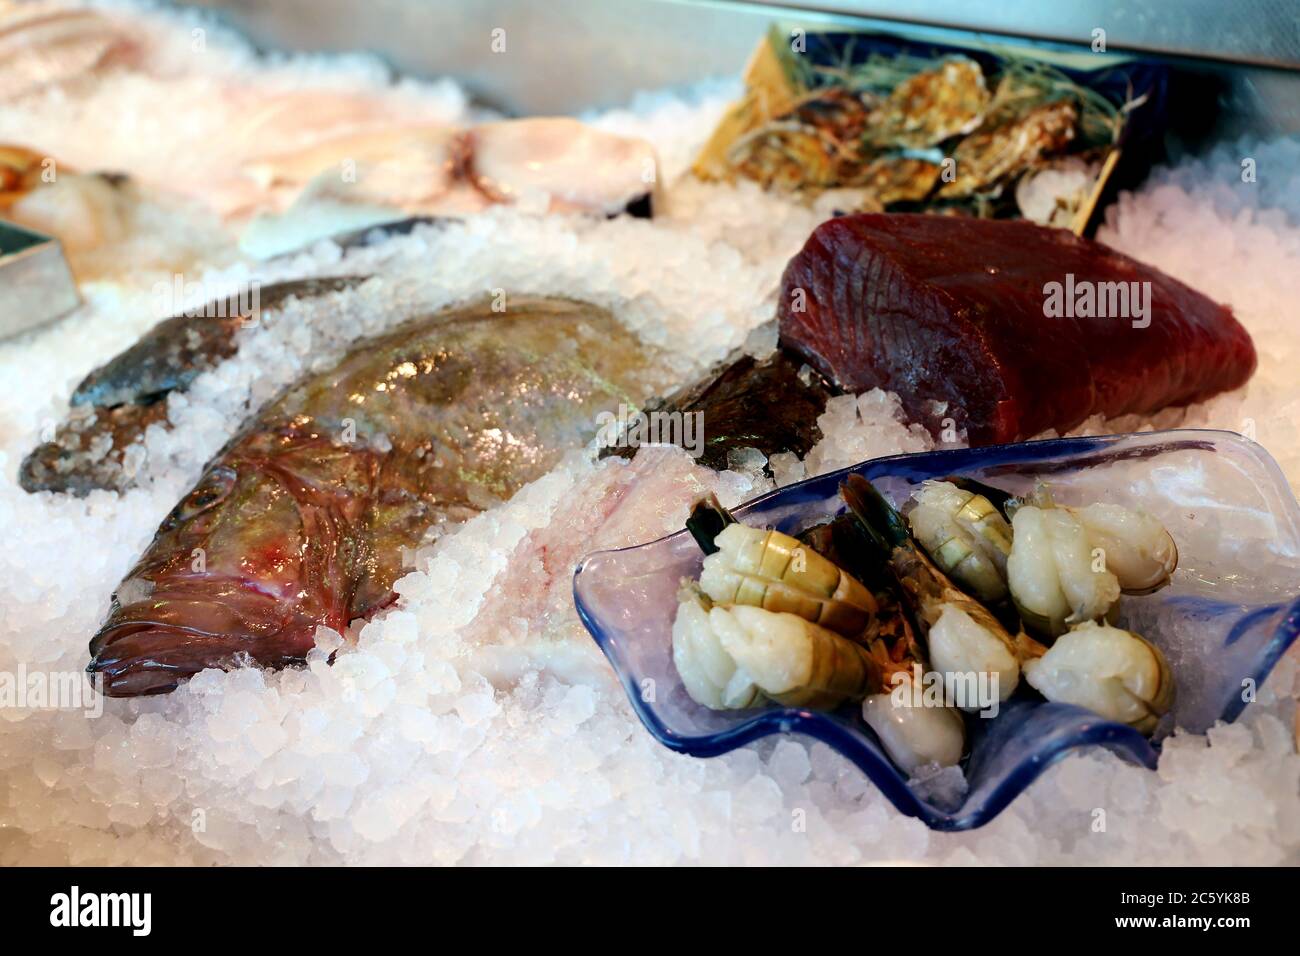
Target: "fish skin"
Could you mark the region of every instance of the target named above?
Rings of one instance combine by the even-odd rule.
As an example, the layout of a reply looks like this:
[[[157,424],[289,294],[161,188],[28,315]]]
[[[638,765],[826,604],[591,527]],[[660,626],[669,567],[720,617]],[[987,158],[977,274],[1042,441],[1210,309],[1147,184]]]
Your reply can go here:
[[[195,487],[164,521],[150,546],[116,591],[108,618],[91,643],[89,672],[101,674],[108,696],[166,693],[199,669],[230,666],[243,656],[275,668],[304,661],[320,624],[343,631],[352,620],[368,616],[393,600],[392,584],[403,574],[402,549],[420,545],[429,529],[470,517],[553,468],[563,453],[596,433],[597,416],[652,392],[657,385],[643,346],[606,311],[582,303],[518,297],[501,314],[486,301],[413,321],[357,345],[330,370],[303,378],[257,414],[211,462]]]
[[[898,393],[909,419],[933,426],[950,415],[974,445],[1019,441],[1051,429],[1065,433],[1096,413],[1110,418],[1194,403],[1245,384],[1257,364],[1250,335],[1225,307],[1155,269],[1090,240],[1026,222],[904,214],[869,214],[838,217],[820,225],[785,270],[779,304],[781,346],[799,355],[841,390],[856,393],[878,387]],[[1068,272],[1079,282],[1151,282],[1149,327],[1135,328],[1128,318],[1050,318],[1045,315],[1045,283],[1065,281]],[[941,415],[932,402],[948,403]]]
[[[52,491],[84,496],[97,489],[121,491],[131,486],[134,477],[123,472],[123,452],[155,422],[167,426],[166,397],[173,392],[185,392],[197,377],[237,351],[236,333],[252,315],[236,295],[218,306],[215,302],[195,315],[176,315],[161,321],[123,352],[90,373],[73,391],[69,418],[60,424],[52,440],[41,444],[26,456],[19,470],[19,482],[27,492]],[[279,309],[288,298],[311,298],[350,288],[366,280],[365,275],[292,280],[258,288],[257,310],[264,315]],[[96,454],[92,449],[106,437],[112,442],[108,454]]]
[[[235,333],[252,315],[251,310],[241,307],[240,296],[234,296],[217,308],[204,307],[198,315],[176,315],[161,321],[129,348],[90,373],[74,391],[70,400],[72,405],[87,404],[112,407],[126,403],[150,404],[172,391],[184,391],[200,373],[214,366],[236,352]],[[362,283],[368,277],[344,276],[323,278],[309,278],[278,283],[257,289],[259,311],[277,309],[289,298],[310,298],[347,289]]]
[[[822,436],[817,421],[833,391],[810,369],[801,377],[802,359],[779,351],[762,358],[743,355],[715,368],[698,381],[671,394],[660,402],[647,404],[646,413],[701,414],[703,436],[698,463],[715,470],[727,469],[730,450],[754,447],[767,457],[787,451],[804,457]],[[604,453],[632,459],[637,447],[617,447]]]

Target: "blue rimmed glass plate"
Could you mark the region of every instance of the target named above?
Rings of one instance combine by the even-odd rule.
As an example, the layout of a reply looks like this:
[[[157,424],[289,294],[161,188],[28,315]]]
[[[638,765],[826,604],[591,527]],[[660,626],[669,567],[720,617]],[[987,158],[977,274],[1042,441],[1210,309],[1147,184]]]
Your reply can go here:
[[[1179,544],[1180,563],[1171,585],[1154,595],[1124,598],[1120,622],[1157,643],[1169,658],[1177,686],[1177,702],[1153,741],[1078,707],[1045,702],[1023,686],[994,719],[970,720],[970,753],[963,766],[969,789],[958,806],[938,802],[893,766],[854,705],[831,714],[795,708],[716,712],[692,702],[678,678],[671,658],[671,628],[680,578],[699,575],[703,555],[685,531],[632,548],[592,553],[576,568],[574,590],[578,613],[617,672],[642,723],[666,747],[700,757],[715,756],[772,733],[797,732],[822,740],[856,764],[902,812],[918,817],[936,830],[961,830],[981,826],[999,813],[1052,762],[1075,747],[1102,745],[1139,764],[1155,767],[1160,737],[1176,726],[1200,733],[1218,720],[1234,720],[1300,630],[1300,507],[1278,466],[1262,447],[1228,431],[1181,430],[1112,436],[1051,440],[882,458],[782,488],[734,510],[743,522],[794,533],[844,510],[836,490],[846,473],[861,473],[899,504],[911,487],[925,479],[964,474],[1016,493],[1028,491],[1037,480],[1048,481],[1061,503],[1102,501],[1141,506],[1164,521]]]

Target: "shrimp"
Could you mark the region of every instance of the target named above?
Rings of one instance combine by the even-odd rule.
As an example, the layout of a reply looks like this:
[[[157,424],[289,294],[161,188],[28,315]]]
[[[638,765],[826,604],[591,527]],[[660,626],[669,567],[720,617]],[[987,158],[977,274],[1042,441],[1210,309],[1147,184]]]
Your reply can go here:
[[[966,744],[965,724],[957,710],[951,707],[915,705],[908,685],[912,679],[905,677],[892,693],[871,694],[863,700],[862,718],[876,733],[888,755],[906,774],[913,775],[920,768],[927,765],[952,766],[960,763]]]
[[[1012,522],[1013,546],[1007,562],[1008,581],[1012,599],[1026,624],[1035,630],[1050,636],[1062,635],[1072,624],[1105,618],[1117,604],[1121,591],[1117,577],[1098,561],[1085,526],[1068,510],[1024,505],[1016,509]]]
[[[1179,561],[1176,542],[1160,521],[1144,512],[1114,504],[1096,503],[1078,507],[1056,505],[1046,487],[1041,485],[1013,511],[1013,549],[1007,563],[1008,581],[1013,600],[1029,625],[1049,635],[1060,635],[1072,624],[1091,619],[1100,620],[1113,610],[1121,593],[1135,595],[1149,594],[1169,584]]]
[[[912,496],[916,504],[907,517],[913,535],[941,569],[982,601],[993,603],[1001,601],[1007,596],[1006,561],[1012,547],[1012,528],[987,496],[949,481],[925,481]]]
[[[878,546],[891,547],[888,561],[926,634],[931,667],[944,676],[945,690],[961,675],[982,672],[998,676],[1000,700],[1008,697],[1021,677],[1049,701],[1077,704],[1149,734],[1172,705],[1174,694],[1173,672],[1161,651],[1138,634],[1084,617],[1068,622],[1050,649],[1022,632],[1013,637],[980,605],[956,589],[907,536],[900,517],[872,486],[859,476],[851,476],[840,489],[850,508]],[[1109,571],[1093,571],[1086,530],[1075,509],[1022,505],[1013,511],[1013,549],[1008,561],[1010,591],[1019,608],[1029,598],[1049,597],[1058,603],[1050,609],[1066,620],[1065,608],[1082,615],[1109,613],[1119,598],[1119,583]],[[1137,520],[1150,543],[1159,537],[1141,518],[1115,519],[1121,535]],[[1153,568],[1137,565],[1145,574]]]
[[[1058,509],[1071,513],[1083,523],[1094,546],[1103,548],[1108,568],[1117,575],[1123,593],[1135,595],[1149,594],[1169,583],[1178,563],[1178,549],[1173,537],[1160,521],[1139,508],[1130,508],[1116,504],[1096,503],[1083,506],[1069,506],[1056,503],[1046,483],[1039,483],[1030,494],[1021,499],[1009,498],[1003,507],[1011,516],[1018,507],[1029,505],[1044,509]]]
[[[917,504],[907,516],[913,535],[940,568],[979,600],[995,605],[1010,595],[1026,624],[1047,636],[1057,636],[1079,621],[1103,618],[1111,612],[1121,594],[1147,594],[1168,584],[1178,562],[1177,546],[1161,522],[1139,510],[1101,503],[1075,507],[1057,506],[1043,485],[1022,501],[962,478],[945,481],[927,481],[912,495]],[[1004,519],[998,505],[1012,514],[1012,525]]]
[[[696,588],[685,586],[679,595],[679,606],[672,630],[673,662],[690,697],[698,703],[715,710],[742,709],[759,705],[762,701],[762,695],[749,676],[738,668],[734,659],[722,648],[720,640],[710,625],[709,617],[711,601]]]
[[[710,612],[710,622],[723,647],[769,699],[786,706],[831,709],[848,700],[859,700],[882,685],[878,665],[865,649],[829,630],[793,614],[772,612],[744,605],[728,607],[715,606]]]
[[[890,598],[884,607],[870,590],[829,556],[837,553],[835,526],[827,524],[806,532],[803,540],[737,523],[712,496],[696,504],[686,525],[706,555],[699,583],[684,582],[673,630],[673,660],[690,697],[713,710],[752,707],[769,701],[790,706],[833,708],[849,700],[862,700],[863,718],[877,733],[886,752],[906,773],[926,764],[953,765],[961,759],[965,745],[965,725],[959,713],[950,707],[912,706],[906,683],[925,668],[905,614]]]
[[[921,677],[931,670],[908,615],[888,587],[874,595],[878,607],[866,638],[868,650],[881,666],[883,679],[892,690],[868,695],[862,702],[863,721],[874,730],[887,755],[908,775],[925,765],[951,766],[959,763],[965,751],[966,727],[959,710],[949,705],[946,694],[932,699],[933,689]],[[804,532],[798,537],[825,557],[846,567],[862,567],[855,557],[861,553],[861,536],[853,516],[843,515]]]
[[[867,534],[885,558],[926,639],[931,667],[943,676],[945,688],[953,688],[979,674],[988,674],[988,686],[996,685],[999,700],[1007,700],[1020,681],[1019,660],[1038,652],[1037,644],[1023,634],[1013,637],[985,607],[954,585],[938,566],[915,544],[902,517],[867,480],[853,474],[840,486],[841,494]],[[989,702],[963,701],[964,709],[977,710]]]
[[[774,530],[763,530],[732,522],[712,539],[717,552],[706,556],[699,586],[716,603],[755,606],[771,611],[792,613],[850,638],[858,637],[871,623],[878,606],[872,594],[858,580],[821,555],[794,538]]]
[[[1025,680],[1048,700],[1082,706],[1108,719],[1124,723],[1149,736],[1174,702],[1175,688],[1171,669],[1165,656],[1157,647],[1133,632],[1087,620],[1060,637],[1041,657],[1023,664]]]
[[[1123,593],[1133,595],[1149,594],[1169,584],[1178,562],[1178,550],[1174,539],[1160,521],[1144,512],[1113,504],[1097,503],[1082,507],[1062,509],[1073,514],[1086,529],[1093,548],[1101,550],[1107,569],[1114,574]]]
[[[684,593],[673,628],[673,660],[692,699],[713,709],[731,709],[755,706],[764,697],[786,706],[832,709],[849,700],[857,700],[882,686],[881,670],[873,657],[861,646],[829,630],[793,614],[744,605],[725,606],[709,602],[706,595]]]
[[[957,694],[958,681],[964,681],[981,674],[988,674],[991,687],[996,687],[999,702],[1007,700],[1018,684],[1020,676],[1020,656],[1013,641],[1005,641],[990,631],[985,621],[972,616],[968,609],[953,603],[945,603],[930,629],[928,638],[929,656],[932,668],[944,676],[945,689],[961,709],[969,711],[981,710],[992,701],[980,701],[975,694]]]

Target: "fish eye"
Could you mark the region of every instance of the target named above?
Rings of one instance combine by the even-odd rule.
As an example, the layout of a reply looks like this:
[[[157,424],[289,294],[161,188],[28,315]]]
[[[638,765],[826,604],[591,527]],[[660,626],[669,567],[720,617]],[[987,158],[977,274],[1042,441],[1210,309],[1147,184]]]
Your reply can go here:
[[[189,521],[225,500],[233,488],[237,477],[237,472],[232,468],[225,466],[219,466],[210,470],[190,492],[173,510],[164,523],[163,527],[168,530]]]

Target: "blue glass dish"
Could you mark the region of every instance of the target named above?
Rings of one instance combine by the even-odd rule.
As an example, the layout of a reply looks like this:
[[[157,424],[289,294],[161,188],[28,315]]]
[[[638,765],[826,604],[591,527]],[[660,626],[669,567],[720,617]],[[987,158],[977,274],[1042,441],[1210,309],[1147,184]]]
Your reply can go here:
[[[1280,469],[1262,447],[1234,433],[1200,429],[1062,439],[887,457],[778,489],[734,510],[744,523],[796,532],[844,510],[836,489],[847,473],[863,474],[898,505],[923,480],[963,474],[1019,494],[1046,480],[1060,503],[1111,502],[1141,506],[1164,521],[1180,546],[1179,567],[1170,586],[1150,596],[1123,598],[1121,622],[1159,645],[1170,660],[1177,688],[1176,703],[1152,740],[1079,707],[1046,702],[1023,685],[994,719],[970,719],[969,755],[962,765],[969,787],[959,805],[945,804],[895,768],[853,704],[831,714],[792,707],[716,713],[690,700],[671,658],[671,627],[680,579],[698,575],[703,555],[685,531],[640,546],[589,554],[575,570],[574,597],[581,618],[615,669],[641,722],[670,749],[701,757],[717,755],[774,733],[798,732],[825,742],[858,766],[900,810],[939,830],[968,830],[989,822],[1052,763],[1074,748],[1100,745],[1150,769],[1156,766],[1160,739],[1177,726],[1195,732],[1237,717],[1300,630],[1300,507]]]

